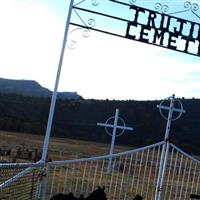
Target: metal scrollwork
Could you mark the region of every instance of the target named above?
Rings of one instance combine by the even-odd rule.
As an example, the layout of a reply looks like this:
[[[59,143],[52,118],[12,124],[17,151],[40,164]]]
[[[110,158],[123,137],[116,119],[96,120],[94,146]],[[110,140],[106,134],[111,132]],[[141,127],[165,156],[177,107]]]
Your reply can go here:
[[[98,6],[100,4],[100,0],[91,0],[92,5],[94,6]],[[82,0],[78,2],[73,5],[76,6],[82,4],[84,2],[86,2],[86,0]]]
[[[94,6],[98,6],[100,2],[99,0],[92,0],[92,5]]]
[[[184,3],[184,6],[187,10],[192,12],[196,17],[200,18],[200,16],[195,12],[199,10],[199,5],[195,3],[192,3],[191,5],[191,3],[187,1],[187,2]]]
[[[67,45],[69,49],[75,49],[77,46],[77,42],[74,40],[70,40],[72,41],[69,41]]]
[[[155,5],[155,9],[159,12],[166,14],[169,10],[169,7],[167,5],[163,5],[160,3],[156,3]]]
[[[171,15],[173,15],[186,12],[189,11],[191,11],[196,17],[200,18],[200,16],[196,13],[199,9],[199,5],[196,3],[191,3],[188,1],[187,0],[184,4],[184,10],[174,12],[170,13],[169,12],[169,6],[161,4],[162,3],[156,3],[155,6],[155,10],[164,14],[168,14],[167,13]]]
[[[195,3],[191,3],[187,1],[187,2],[184,3],[184,8],[186,8],[185,12],[186,11],[190,11],[198,17],[199,17],[195,12],[199,10],[199,5]]]
[[[129,3],[132,5],[134,5],[137,0],[129,0]]]
[[[191,9],[191,3],[187,1],[187,2],[184,3],[184,8],[185,8],[189,10]]]
[[[71,36],[74,32],[81,31],[82,31],[82,35],[84,38],[88,38],[89,37],[91,33],[90,29],[88,29],[94,27],[95,25],[95,20],[91,18],[89,20],[88,18],[87,24],[84,23],[85,26],[88,27],[88,28],[76,28],[71,31],[70,30],[70,34]],[[71,49],[75,49],[77,46],[77,41],[75,40],[70,40],[68,43],[68,47]]]
[[[88,24],[87,22],[88,27],[90,27],[91,28],[95,26],[95,20],[91,18],[89,19],[88,20]]]
[[[191,3],[187,1],[187,2],[184,3],[184,6],[185,8],[194,12],[198,10],[199,8],[198,4],[195,3],[191,4]]]
[[[89,28],[91,28],[95,26],[95,20],[91,18],[89,19],[88,20],[86,26]],[[83,37],[87,38],[88,37],[89,37],[91,33],[90,29],[86,29],[88,28],[84,29],[82,33]]]
[[[199,10],[199,5],[195,3],[193,4],[192,5],[191,10],[194,11],[194,12]]]
[[[81,33],[84,38],[88,38],[90,36],[91,32],[90,28],[93,28],[95,25],[95,20],[93,18],[89,18],[87,21],[82,18],[79,14],[76,8],[76,6],[80,5],[81,4],[87,0],[82,0],[80,1],[75,4],[74,5],[74,12],[80,20],[85,28],[79,28],[81,27],[76,28],[71,31],[70,30],[70,35],[72,38],[72,34],[76,32],[81,31]],[[77,46],[77,41],[72,39],[68,43],[68,47],[71,49],[75,49]],[[100,0],[91,0],[92,5],[94,6],[98,6],[100,4]]]
[[[88,38],[89,37],[91,33],[89,29],[83,29],[82,34],[83,37]]]
[[[187,0],[184,4],[184,10],[174,12],[170,13],[168,13],[169,9],[169,6],[161,4],[162,3],[156,3],[155,6],[155,10],[164,14],[168,14],[167,13],[171,15],[173,15],[186,12],[189,11],[191,11],[196,17],[200,18],[200,16],[196,13],[199,9],[199,5],[196,3],[191,3],[188,1]]]

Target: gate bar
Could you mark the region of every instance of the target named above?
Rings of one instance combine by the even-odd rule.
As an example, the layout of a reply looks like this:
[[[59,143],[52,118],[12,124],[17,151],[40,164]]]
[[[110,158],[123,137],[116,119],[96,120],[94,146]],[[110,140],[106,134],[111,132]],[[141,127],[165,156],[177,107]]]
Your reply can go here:
[[[46,160],[48,149],[49,142],[52,126],[53,119],[54,115],[56,101],[57,97],[57,93],[60,77],[62,67],[63,59],[65,51],[65,49],[67,41],[68,34],[70,22],[73,6],[73,4],[74,0],[71,0],[70,2],[68,14],[65,29],[64,35],[60,57],[57,72],[55,84],[53,93],[52,95],[50,109],[49,114],[47,127],[46,131],[45,138],[44,142],[42,155],[41,162],[46,162]]]

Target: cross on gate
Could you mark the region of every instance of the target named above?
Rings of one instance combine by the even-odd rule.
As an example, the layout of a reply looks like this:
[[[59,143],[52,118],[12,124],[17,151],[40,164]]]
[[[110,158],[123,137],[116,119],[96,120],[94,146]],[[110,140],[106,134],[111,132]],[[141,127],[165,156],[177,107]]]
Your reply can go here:
[[[166,106],[162,105],[164,101],[164,100],[159,104],[161,105],[157,105],[157,108],[159,108],[160,114],[161,114],[163,118],[167,120],[167,123],[165,133],[165,142],[163,145],[162,153],[161,155],[161,159],[160,163],[158,176],[157,183],[156,187],[155,200],[161,200],[162,198],[162,194],[163,182],[166,169],[169,150],[169,135],[172,121],[175,120],[177,120],[183,114],[181,113],[185,113],[185,111],[181,103],[178,99],[175,99],[175,95],[174,94],[169,98],[170,100],[170,106]],[[162,109],[164,110],[168,110],[168,117],[164,116],[163,112],[162,114]],[[175,105],[175,101],[178,101],[180,105],[180,108],[175,108],[174,103]],[[173,118],[173,112],[178,112],[179,114],[177,117]]]
[[[125,130],[129,130],[131,131],[134,129],[131,127],[126,127],[123,119],[119,117],[119,109],[116,109],[115,116],[116,117],[111,117],[105,122],[107,123],[97,123],[98,127],[99,126],[105,127],[107,133],[112,136],[111,144],[110,149],[109,156],[110,154],[108,165],[108,173],[110,173],[111,167],[112,157],[114,150],[115,140],[116,136],[121,136],[124,132]],[[114,118],[114,124],[108,124],[109,120],[111,119]],[[113,128],[112,134],[111,135],[107,129],[108,128]],[[117,129],[121,129],[122,131],[119,135],[116,134],[117,130]],[[118,121],[120,118],[121,120],[123,124],[124,125],[118,125]]]
[[[182,114],[186,112],[183,108],[183,107],[180,101],[176,99],[175,100],[175,95],[173,94],[170,98],[170,106],[165,106],[161,104],[163,104],[163,100],[160,104],[161,105],[157,105],[157,108],[159,108],[160,114],[161,114],[163,118],[167,120],[167,124],[165,134],[165,140],[168,140],[170,130],[171,126],[171,122],[178,119]],[[162,110],[166,110],[170,111],[168,113],[168,117],[165,117],[161,110],[164,109]],[[180,105],[180,108],[176,108],[174,107],[175,101],[178,101]],[[180,114],[175,118],[173,118],[173,112],[177,112]]]

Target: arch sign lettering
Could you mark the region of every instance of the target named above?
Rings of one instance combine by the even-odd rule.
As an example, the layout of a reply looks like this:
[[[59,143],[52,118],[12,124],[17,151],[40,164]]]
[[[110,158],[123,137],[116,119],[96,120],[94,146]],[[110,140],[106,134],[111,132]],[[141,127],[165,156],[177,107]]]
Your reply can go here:
[[[137,6],[132,3],[126,3],[123,1],[112,0],[108,0],[108,4],[107,8],[111,8],[112,4],[118,7],[118,11],[122,8],[122,12],[111,12],[104,8],[95,9],[91,6],[80,6],[83,1],[74,5],[74,15],[70,24],[84,28],[101,32],[141,42],[169,49],[196,56],[200,56],[200,24],[196,22],[173,16],[164,12],[165,11],[160,12],[156,10],[152,10],[145,8]],[[102,3],[104,1],[94,1],[93,5]],[[185,6],[191,6],[190,2],[186,2]],[[157,6],[161,6],[159,3]]]

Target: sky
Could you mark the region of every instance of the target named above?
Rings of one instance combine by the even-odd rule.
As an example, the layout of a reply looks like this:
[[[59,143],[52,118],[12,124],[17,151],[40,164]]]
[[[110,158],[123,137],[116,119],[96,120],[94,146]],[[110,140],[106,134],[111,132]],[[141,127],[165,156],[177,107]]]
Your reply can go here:
[[[178,97],[193,98],[191,97],[200,98],[200,74],[199,57],[197,57],[126,39],[116,37],[92,31],[88,37],[83,37],[80,29],[73,31],[76,27],[70,26],[68,41],[75,40],[77,44],[75,49],[66,48],[65,53],[59,87],[59,91],[65,91],[76,92],[86,99],[115,99],[125,100],[129,99],[138,100],[147,100],[162,99],[174,94]],[[4,78],[17,79],[35,80],[44,87],[53,90],[63,37],[65,24],[68,12],[69,0],[0,0],[0,77]],[[114,11],[118,13],[122,12],[119,7]],[[107,8],[113,11],[114,7],[109,6]],[[87,3],[92,1],[86,0]]]

